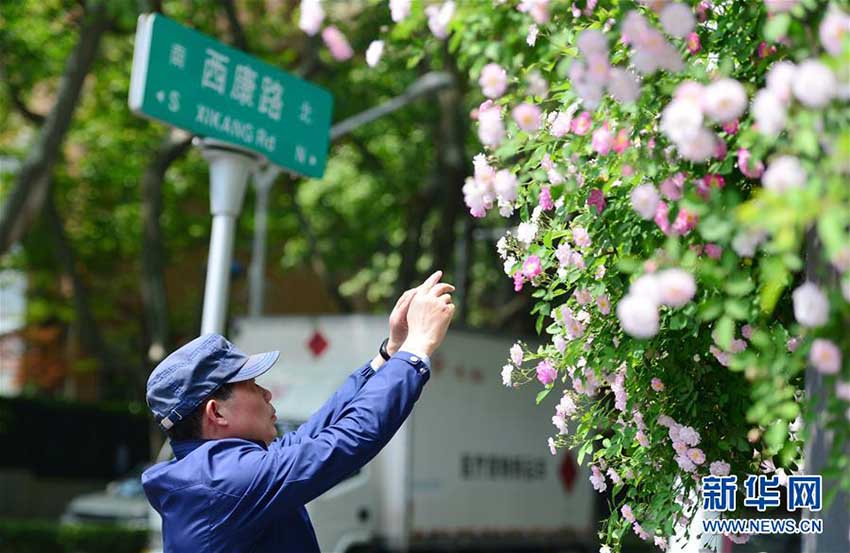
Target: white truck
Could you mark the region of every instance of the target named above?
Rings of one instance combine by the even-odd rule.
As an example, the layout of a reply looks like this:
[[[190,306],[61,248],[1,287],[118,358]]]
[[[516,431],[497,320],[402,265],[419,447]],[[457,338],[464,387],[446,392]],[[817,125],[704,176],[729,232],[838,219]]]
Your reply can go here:
[[[559,394],[552,394],[539,406],[535,405],[536,386],[510,390],[501,384],[500,371],[513,340],[479,332],[451,329],[432,361],[432,376],[408,420],[386,448],[362,470],[307,505],[323,552],[376,551],[591,551],[595,526],[593,495],[585,469],[577,467],[570,451],[550,455],[545,441],[556,431],[549,421]],[[231,338],[246,353],[279,349],[282,353],[276,366],[257,381],[271,390],[283,432],[294,428],[313,414],[355,368],[373,358],[387,331],[387,316],[297,316],[238,319]]]

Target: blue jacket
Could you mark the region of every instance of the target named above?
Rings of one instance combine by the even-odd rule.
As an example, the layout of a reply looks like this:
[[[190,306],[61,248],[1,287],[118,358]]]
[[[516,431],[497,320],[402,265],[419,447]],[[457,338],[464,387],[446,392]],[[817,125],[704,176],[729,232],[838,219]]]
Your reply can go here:
[[[297,430],[274,440],[267,448],[264,443],[241,439],[177,441],[172,444],[176,459],[152,466],[143,473],[142,482],[147,498],[163,518],[163,540],[165,553],[262,552],[319,552],[319,546],[305,505],[365,465],[386,445],[410,413],[430,375],[427,362],[407,352],[399,352],[375,372],[368,363],[353,373],[327,403]]]

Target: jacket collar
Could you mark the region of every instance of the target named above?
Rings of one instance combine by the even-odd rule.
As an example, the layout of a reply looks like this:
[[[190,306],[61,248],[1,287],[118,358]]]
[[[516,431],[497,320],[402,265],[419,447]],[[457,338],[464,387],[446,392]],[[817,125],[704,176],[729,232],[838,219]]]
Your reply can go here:
[[[185,457],[201,446],[208,442],[222,441],[223,439],[216,440],[198,439],[196,440],[188,440],[172,441],[171,444],[172,449],[177,460],[179,460]],[[249,441],[261,446],[264,449],[268,449],[268,446],[263,442],[259,440],[252,440],[241,438],[224,438],[227,439],[233,439]]]
[[[175,456],[179,460],[183,458],[203,444],[212,440],[205,440],[202,439],[198,440],[188,440],[172,441],[171,446]]]

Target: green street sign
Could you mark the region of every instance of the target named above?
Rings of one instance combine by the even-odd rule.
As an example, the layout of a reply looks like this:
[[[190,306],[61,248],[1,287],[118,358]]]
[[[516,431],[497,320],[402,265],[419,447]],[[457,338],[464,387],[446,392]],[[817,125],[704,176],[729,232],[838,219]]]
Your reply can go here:
[[[128,105],[134,112],[202,136],[226,141],[258,153],[282,168],[312,177],[322,177],[326,165],[333,100],[330,92],[158,14],[145,14],[139,16]]]

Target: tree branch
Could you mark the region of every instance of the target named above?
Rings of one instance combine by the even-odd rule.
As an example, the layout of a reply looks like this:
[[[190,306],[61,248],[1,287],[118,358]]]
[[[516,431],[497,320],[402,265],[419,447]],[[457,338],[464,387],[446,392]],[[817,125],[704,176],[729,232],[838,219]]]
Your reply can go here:
[[[22,97],[21,92],[17,85],[10,79],[4,63],[0,59],[0,81],[6,82],[7,91],[13,105],[20,114],[29,122],[39,126],[43,124],[46,118],[44,115],[31,111],[27,106]]]
[[[109,24],[106,7],[103,3],[97,3],[87,12],[85,22],[80,31],[78,43],[68,58],[56,101],[41,129],[39,137],[22,166],[0,214],[0,254],[4,253],[29,230],[35,217],[40,211],[45,201],[51,173],[65,135],[70,125],[79,97],[83,82],[95,58],[101,38]]]
[[[244,30],[239,20],[236,8],[234,4],[233,0],[220,0],[220,3],[224,9],[228,22],[231,35],[231,43],[243,51],[248,51],[248,46]]]

